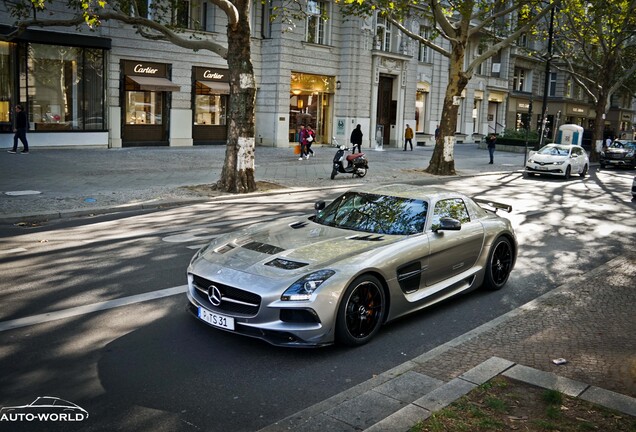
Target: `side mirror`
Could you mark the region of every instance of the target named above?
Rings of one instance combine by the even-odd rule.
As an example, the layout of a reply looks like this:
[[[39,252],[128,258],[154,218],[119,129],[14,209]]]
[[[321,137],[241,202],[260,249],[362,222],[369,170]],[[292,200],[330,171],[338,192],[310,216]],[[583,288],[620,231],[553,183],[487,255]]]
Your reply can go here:
[[[443,231],[456,231],[461,230],[461,224],[459,220],[448,217],[440,218],[439,225],[433,229],[434,232]]]
[[[322,201],[318,201],[314,204],[314,208],[316,212],[317,213],[322,210],[326,207],[325,201],[324,201],[320,200]]]

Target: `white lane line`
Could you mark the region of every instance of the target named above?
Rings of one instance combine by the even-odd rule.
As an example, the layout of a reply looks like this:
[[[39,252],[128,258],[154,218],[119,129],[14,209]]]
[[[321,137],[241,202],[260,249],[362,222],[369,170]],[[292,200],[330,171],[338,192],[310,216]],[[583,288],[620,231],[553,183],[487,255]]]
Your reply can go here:
[[[25,248],[13,248],[15,249],[4,250],[0,250],[0,254],[11,254],[23,252],[27,252],[27,249]]]
[[[68,309],[11,320],[0,322],[0,332],[9,330],[43,323],[66,318],[115,308],[128,305],[175,295],[185,293],[187,289],[187,285],[183,285],[176,287],[170,288],[108,301],[70,308]]]

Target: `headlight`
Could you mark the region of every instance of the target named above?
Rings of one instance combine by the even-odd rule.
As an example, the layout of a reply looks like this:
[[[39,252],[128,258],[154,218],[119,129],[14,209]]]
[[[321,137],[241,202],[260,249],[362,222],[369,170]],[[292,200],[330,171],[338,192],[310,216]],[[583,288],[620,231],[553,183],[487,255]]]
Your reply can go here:
[[[309,300],[314,291],[326,280],[335,274],[335,271],[331,270],[321,270],[305,276],[293,283],[281,296],[281,300],[286,301],[304,301]]]
[[[552,163],[555,165],[560,165],[564,164],[565,161],[556,161]]]
[[[529,159],[528,162],[529,163],[534,163],[534,160],[533,159]]]
[[[635,153],[636,152],[632,150],[632,151],[627,152],[626,156],[629,158],[633,157]]]

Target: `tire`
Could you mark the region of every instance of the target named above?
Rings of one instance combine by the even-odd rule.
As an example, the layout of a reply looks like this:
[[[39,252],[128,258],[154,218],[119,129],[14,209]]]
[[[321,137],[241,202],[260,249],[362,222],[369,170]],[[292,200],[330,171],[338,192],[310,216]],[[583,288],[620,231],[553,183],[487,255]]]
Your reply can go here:
[[[350,284],[345,291],[338,309],[335,334],[337,343],[349,346],[359,346],[369,342],[378,331],[382,323],[386,306],[385,294],[380,281],[372,275],[361,275]]]
[[[485,269],[485,273],[483,287],[488,290],[499,290],[506,284],[512,269],[513,259],[512,243],[505,237],[498,237],[495,241],[489,253],[487,264]]]
[[[600,168],[603,169],[605,168],[605,164],[601,163],[600,164]]]
[[[365,177],[367,173],[367,168],[359,168],[357,169],[356,170],[356,175],[361,178]]]
[[[333,180],[337,174],[338,173],[337,169],[333,168],[331,174],[331,180]]]
[[[568,166],[566,169],[565,175],[564,176],[565,180],[569,180],[571,176],[571,166]]]
[[[580,177],[585,177],[587,175],[588,169],[588,165],[586,164],[583,169],[583,170],[580,174],[579,173]]]

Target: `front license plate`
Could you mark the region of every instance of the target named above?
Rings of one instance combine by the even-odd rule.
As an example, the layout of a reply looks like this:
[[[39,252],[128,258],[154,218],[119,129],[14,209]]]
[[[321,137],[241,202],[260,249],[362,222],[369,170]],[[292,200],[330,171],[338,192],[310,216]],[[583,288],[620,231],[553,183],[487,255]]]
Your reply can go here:
[[[536,169],[539,170],[547,171],[549,168],[545,166],[537,166]]]
[[[198,317],[202,320],[214,326],[230,330],[235,330],[234,322],[234,318],[221,315],[211,312],[201,307],[198,307]]]

